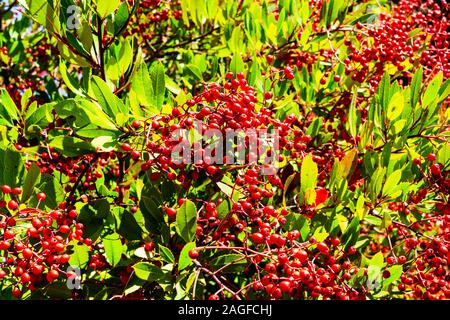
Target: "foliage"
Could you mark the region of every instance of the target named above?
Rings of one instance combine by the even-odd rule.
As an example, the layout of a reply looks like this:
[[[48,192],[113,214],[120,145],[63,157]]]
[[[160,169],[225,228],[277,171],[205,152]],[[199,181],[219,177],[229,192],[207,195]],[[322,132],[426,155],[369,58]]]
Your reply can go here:
[[[448,23],[450,9],[444,1],[320,0],[178,0],[76,1],[12,0],[0,2],[0,186],[0,299],[259,299],[450,299],[450,140],[449,110],[450,78]],[[267,166],[250,160],[252,152],[244,153],[245,164],[222,164],[240,152],[235,150],[215,164],[204,159],[193,163],[178,163],[173,155],[178,143],[198,147],[197,120],[206,128],[219,130],[277,129],[280,139],[275,163]],[[189,136],[173,141],[173,133],[180,129],[189,130]],[[275,150],[268,148],[264,153],[268,158]],[[80,279],[80,287],[69,286]]]

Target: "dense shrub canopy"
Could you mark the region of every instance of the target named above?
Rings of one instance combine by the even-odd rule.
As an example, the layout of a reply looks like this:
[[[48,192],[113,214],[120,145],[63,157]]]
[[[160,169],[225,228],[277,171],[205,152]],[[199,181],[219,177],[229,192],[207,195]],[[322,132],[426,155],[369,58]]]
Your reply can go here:
[[[397,299],[450,299],[450,110],[448,106],[450,92],[449,5],[443,0],[412,1],[352,0],[107,0],[0,1],[0,299],[9,299]]]

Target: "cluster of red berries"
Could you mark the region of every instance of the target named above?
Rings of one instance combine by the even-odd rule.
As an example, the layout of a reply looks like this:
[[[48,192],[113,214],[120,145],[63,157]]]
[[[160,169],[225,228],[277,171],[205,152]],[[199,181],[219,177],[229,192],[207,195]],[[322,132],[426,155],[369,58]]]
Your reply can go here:
[[[0,279],[7,278],[13,286],[12,295],[19,298],[21,293],[27,290],[32,291],[56,280],[63,274],[69,278],[73,275],[69,272],[65,272],[64,267],[70,259],[70,253],[67,249],[68,243],[73,240],[91,245],[91,240],[83,238],[84,225],[76,222],[78,214],[76,210],[67,206],[65,202],[61,203],[58,208],[48,213],[37,208],[21,208],[19,198],[22,191],[19,187],[13,188],[5,184],[1,188],[3,194],[3,198],[0,203],[0,250],[4,259],[0,264]],[[38,204],[46,200],[46,193],[41,192],[36,195]]]
[[[228,187],[238,194],[238,200],[230,205],[230,209],[224,216],[219,213],[224,201],[231,201],[223,198],[202,203],[200,210],[196,232],[197,242],[202,243],[211,238],[217,243],[225,247],[243,246],[253,251],[254,258],[252,262],[261,278],[255,278],[253,289],[272,298],[281,298],[285,292],[294,298],[305,294],[314,297],[320,295],[330,298],[353,299],[364,297],[363,289],[357,290],[346,284],[358,270],[351,266],[349,261],[345,262],[346,268],[352,271],[340,273],[342,268],[335,262],[355,253],[354,248],[350,248],[348,253],[343,252],[338,238],[317,244],[312,240],[303,245],[297,241],[301,233],[297,230],[283,231],[289,210],[285,208],[279,210],[267,203],[277,190],[283,190],[283,179],[274,172],[268,176],[261,173],[263,166],[249,164],[227,168],[227,175],[232,175],[234,179]],[[328,191],[323,187],[336,157],[340,159],[346,154],[332,144],[318,148],[313,146],[312,137],[305,134],[302,129],[309,125],[310,121],[301,121],[291,114],[283,120],[276,120],[271,110],[265,107],[257,108],[258,99],[253,88],[247,82],[242,74],[226,74],[227,81],[224,85],[212,84],[202,93],[187,101],[183,106],[174,108],[171,114],[157,116],[144,125],[144,132],[148,125],[160,138],[147,143],[147,152],[153,157],[142,165],[144,171],[152,169],[151,177],[156,181],[162,174],[170,180],[177,180],[184,188],[188,188],[192,183],[207,176],[217,181],[224,181],[221,167],[213,164],[203,157],[198,162],[191,165],[184,163],[176,163],[171,157],[174,147],[181,142],[183,138],[174,141],[171,134],[180,129],[193,129],[196,120],[201,121],[203,128],[213,128],[224,133],[230,129],[264,128],[272,126],[278,129],[280,150],[277,160],[282,161],[286,158],[301,165],[302,159],[308,152],[314,150],[313,160],[317,163],[320,172],[315,206],[298,208],[300,213],[312,218],[315,212],[314,207],[326,201],[328,197]],[[121,146],[121,151],[125,152],[133,158],[139,158],[131,144],[126,143]],[[177,208],[165,207],[164,211],[170,218],[177,214]],[[188,253],[192,259],[201,259],[201,250],[196,249]],[[264,102],[273,98],[272,93],[265,93]],[[144,244],[145,250],[150,251],[154,248],[149,244]],[[287,69],[284,74],[287,78],[293,70]],[[328,243],[335,249],[329,251],[325,249]],[[200,148],[196,151],[206,155],[205,150]],[[323,259],[323,268],[316,264]],[[183,141],[194,147],[195,142]],[[182,205],[184,201],[180,198],[178,205]],[[265,150],[270,155],[271,149]],[[139,131],[141,126],[135,125]]]
[[[127,31],[123,32],[125,37],[136,34],[142,36],[144,42],[153,39],[153,28],[160,28],[162,23],[170,19],[171,15],[175,20],[180,20],[182,16],[181,6],[179,1],[169,0],[148,0],[146,1],[140,1],[137,11],[137,16],[132,18],[131,24]],[[128,0],[129,5],[133,5],[133,0]]]
[[[57,48],[49,42],[48,37],[43,37],[38,44],[25,50],[25,59],[17,63],[10,58],[7,67],[3,67],[8,71],[8,77],[2,80],[6,88],[18,107],[21,108],[21,96],[25,90],[30,89],[34,92],[38,91],[45,92],[44,84],[51,78],[51,74],[46,70],[51,70],[53,61],[49,58],[59,53]],[[35,96],[31,101],[35,100],[39,103],[45,103],[45,97],[40,96]],[[2,51],[6,56],[8,52],[7,47],[3,47]]]
[[[434,74],[439,71],[443,71],[445,78],[450,78],[450,51],[448,50],[450,42],[449,24],[450,14],[450,6],[445,0],[441,1],[433,0],[422,1],[418,0],[409,1],[401,0],[398,4],[395,15],[401,17],[406,17],[403,23],[411,25],[414,29],[418,27],[425,31],[413,45],[413,49],[417,48],[417,45],[429,41],[425,50],[421,54],[419,63],[425,67],[425,75]],[[427,35],[431,35],[431,39],[427,40]]]
[[[66,193],[72,191],[72,186],[76,183],[80,176],[84,179],[79,182],[81,189],[86,191],[95,190],[96,186],[95,184],[98,179],[103,177],[103,168],[109,164],[111,153],[101,153],[96,155],[90,154],[74,158],[64,157],[61,155],[50,146],[44,151],[40,152],[38,160],[35,162],[39,167],[42,174],[48,174],[52,175],[56,172],[59,172],[68,177],[68,182],[65,188]],[[31,162],[27,162],[26,166],[31,165]]]

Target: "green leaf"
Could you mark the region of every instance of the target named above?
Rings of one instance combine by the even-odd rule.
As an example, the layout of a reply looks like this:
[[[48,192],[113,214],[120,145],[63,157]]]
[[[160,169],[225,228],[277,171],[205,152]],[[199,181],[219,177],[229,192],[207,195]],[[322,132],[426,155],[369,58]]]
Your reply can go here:
[[[18,177],[20,176],[23,169],[23,161],[19,153],[10,149],[0,149],[0,168],[3,168],[0,172],[0,185],[6,184],[12,186],[16,186],[16,182]]]
[[[117,12],[114,17],[114,30],[116,34],[123,28],[129,16],[128,10],[128,6],[126,2],[123,2],[120,6]]]
[[[61,27],[59,19],[59,10],[55,10],[50,1],[44,0],[20,0],[20,4],[25,8],[27,13],[37,22],[46,28],[47,31],[55,33],[59,33]]]
[[[135,218],[136,215],[131,214],[129,211],[123,211],[123,213],[119,213],[120,217],[120,223],[119,227],[117,231],[121,235],[128,240],[141,240],[142,238],[142,230]]]
[[[94,0],[97,5],[97,12],[102,19],[106,18],[108,16],[112,13],[118,8],[122,1],[118,0]]]
[[[58,136],[50,141],[49,145],[53,147],[64,156],[69,157],[74,157],[89,153],[96,152],[95,148],[88,142],[85,141],[78,138],[66,136]]]
[[[97,76],[93,76],[91,80],[91,87],[94,94],[98,102],[102,108],[111,118],[115,119],[116,115],[119,113],[128,114],[126,107],[120,99],[112,93],[111,89],[108,86],[102,79]]]
[[[168,76],[166,74],[165,81],[165,85],[168,90],[175,95],[178,95],[182,90],[179,85]]]
[[[241,54],[237,52],[237,53],[234,54],[230,64],[230,71],[234,73],[235,74],[242,72],[244,72],[244,63],[242,59]]]
[[[89,261],[89,252],[90,250],[88,246],[84,244],[79,245],[77,240],[72,240],[70,244],[72,247],[73,252],[70,256],[69,264],[74,267],[83,268],[86,266]]]
[[[346,248],[355,244],[356,243],[359,236],[360,222],[360,220],[355,216],[347,227],[342,237],[342,241],[346,246]]]
[[[222,268],[223,267],[228,264],[230,264],[230,265],[224,268],[224,272],[242,272],[247,264],[247,260],[243,259],[243,255],[239,254],[224,254],[214,258],[211,262],[211,266],[212,266],[216,269]]]
[[[387,109],[387,115],[386,115],[388,120],[392,121],[394,120],[402,114],[404,107],[404,97],[402,92],[396,92],[392,97],[389,102]]]
[[[158,267],[154,265],[147,262],[139,262],[133,266],[133,268],[137,277],[143,280],[152,282],[153,281],[160,281],[160,280],[165,278],[165,275],[163,271]]]
[[[450,143],[446,143],[442,145],[437,154],[437,161],[443,164],[445,169],[449,164],[450,166]]]
[[[375,200],[378,196],[381,190],[383,181],[386,174],[386,168],[380,167],[375,170],[375,171],[371,178],[371,180],[368,189],[372,196],[371,200]]]
[[[152,80],[154,97],[153,98],[155,107],[158,111],[162,110],[165,94],[165,88],[166,90],[165,81],[165,72],[163,64],[159,60],[151,66],[149,71],[151,80]]]
[[[398,280],[401,276],[403,272],[403,267],[400,265],[395,265],[388,268],[390,275],[387,279],[385,279],[384,278],[383,285],[386,286]]]
[[[133,50],[130,44],[130,40],[122,39],[121,41],[110,47],[106,54],[108,58],[106,64],[106,72],[107,78],[111,80],[116,83],[123,77],[129,68],[132,62],[133,58]]]
[[[422,85],[423,71],[423,67],[420,67],[415,73],[411,83],[411,106],[414,110],[420,97],[420,90]]]
[[[188,242],[183,248],[180,254],[178,265],[178,270],[180,271],[192,264],[192,260],[189,256],[189,251],[197,247],[195,242]]]
[[[440,103],[448,98],[450,94],[450,79],[447,79],[443,85],[441,87],[438,94],[439,97],[437,103]]]
[[[428,85],[427,88],[424,93],[422,101],[422,108],[425,109],[431,105],[433,101],[437,100],[438,98],[438,93],[441,86],[443,80],[443,76],[442,72],[439,72]]]
[[[382,109],[385,110],[387,106],[389,97],[390,95],[390,77],[389,75],[386,71],[382,79],[379,84],[377,90],[377,91]]]
[[[385,196],[393,196],[391,195],[398,191],[398,189],[397,188],[402,176],[402,170],[400,169],[395,171],[387,177],[386,181],[383,187],[382,195]]]
[[[33,191],[35,185],[40,176],[40,168],[33,162],[28,171],[23,186],[23,190],[21,200],[22,203],[25,203],[30,197]]]
[[[318,169],[317,165],[313,160],[312,154],[308,154],[302,161],[301,170],[301,183],[300,192],[301,198],[303,202],[309,205],[313,204],[315,200],[315,189],[317,181],[318,173]]]
[[[100,132],[98,129],[103,129],[111,131],[111,133],[119,132],[112,119],[104,113],[100,106],[86,99],[67,99],[56,104],[54,108],[57,112],[58,116],[64,119],[76,117],[74,124],[80,129],[87,129],[91,128],[97,130],[97,137]],[[78,130],[78,134],[80,135],[80,130]]]
[[[196,65],[192,64],[189,64],[185,66],[185,70],[193,76],[195,80],[200,81],[204,80],[202,74],[200,70]]]
[[[26,123],[27,129],[33,125],[39,126],[41,128],[45,128],[51,122],[53,117],[51,113],[53,109],[54,105],[53,103],[51,104],[47,104],[37,107],[36,109],[31,107],[30,108],[26,115]],[[32,107],[35,104],[33,103]]]
[[[78,81],[68,73],[66,62],[62,59],[61,58],[59,65],[59,70],[62,78],[68,89],[72,91],[75,94],[79,96],[83,96],[85,95],[80,85],[80,82]]]
[[[120,237],[120,235],[116,233],[113,233],[108,235],[103,238],[103,243],[105,251],[106,258],[109,264],[110,263],[113,267],[115,266],[120,262],[123,252],[123,246]]]
[[[392,223],[392,218],[389,212],[388,211],[384,211],[383,214],[382,222],[380,227],[383,228],[388,228]]]
[[[59,181],[59,178],[57,178],[48,174],[42,174],[39,182],[36,187],[39,191],[44,192],[47,196],[45,200],[40,204],[40,208],[46,208],[52,210],[62,201],[66,195],[62,186]],[[29,206],[37,206],[37,199],[32,197],[29,201]]]
[[[231,207],[230,200],[226,199],[225,199],[217,206],[217,210],[219,218],[219,219],[223,219],[227,216],[231,209]]]
[[[177,211],[176,217],[177,229],[178,234],[187,242],[189,242],[193,240],[195,236],[196,229],[197,223],[197,211],[194,203],[190,200],[186,200],[186,201]]]
[[[227,197],[236,201],[243,197],[241,191],[236,188],[233,188],[234,182],[227,176],[223,176],[222,180],[217,182],[216,183],[219,188]]]
[[[135,93],[140,104],[145,107],[150,108],[155,111],[157,111],[156,107],[153,103],[154,99],[154,92],[152,82],[146,65],[143,61],[138,68],[132,80],[132,92]]]
[[[357,131],[357,129],[358,113],[356,109],[356,105],[357,91],[355,90],[353,94],[352,99],[349,110],[349,116],[348,120],[349,130],[352,137],[356,137]]]
[[[173,254],[170,250],[170,249],[166,247],[161,245],[162,244],[158,244],[159,250],[160,255],[163,260],[169,263],[173,263],[175,262],[175,258]]]
[[[369,267],[371,265],[376,266],[380,268],[383,268],[385,264],[384,261],[383,253],[381,252],[377,252],[368,262]]]
[[[7,125],[13,126],[14,125],[13,121],[19,119],[18,109],[17,108],[14,102],[10,96],[7,90],[3,89],[0,92],[1,92],[0,97],[0,125],[4,124]],[[1,122],[3,118],[7,122],[3,123]]]
[[[158,234],[161,230],[162,225],[164,221],[164,217],[160,208],[156,201],[149,195],[149,189],[144,189],[141,200],[139,206],[143,215],[145,219],[145,225],[146,229],[150,231]]]

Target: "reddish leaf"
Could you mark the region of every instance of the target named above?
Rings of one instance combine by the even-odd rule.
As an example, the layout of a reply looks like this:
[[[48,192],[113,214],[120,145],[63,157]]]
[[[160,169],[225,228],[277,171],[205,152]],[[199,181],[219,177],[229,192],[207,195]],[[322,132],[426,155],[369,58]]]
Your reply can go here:
[[[327,190],[324,188],[320,188],[316,189],[316,200],[315,202],[316,206],[317,206],[324,202],[328,199],[329,195],[328,190]]]

